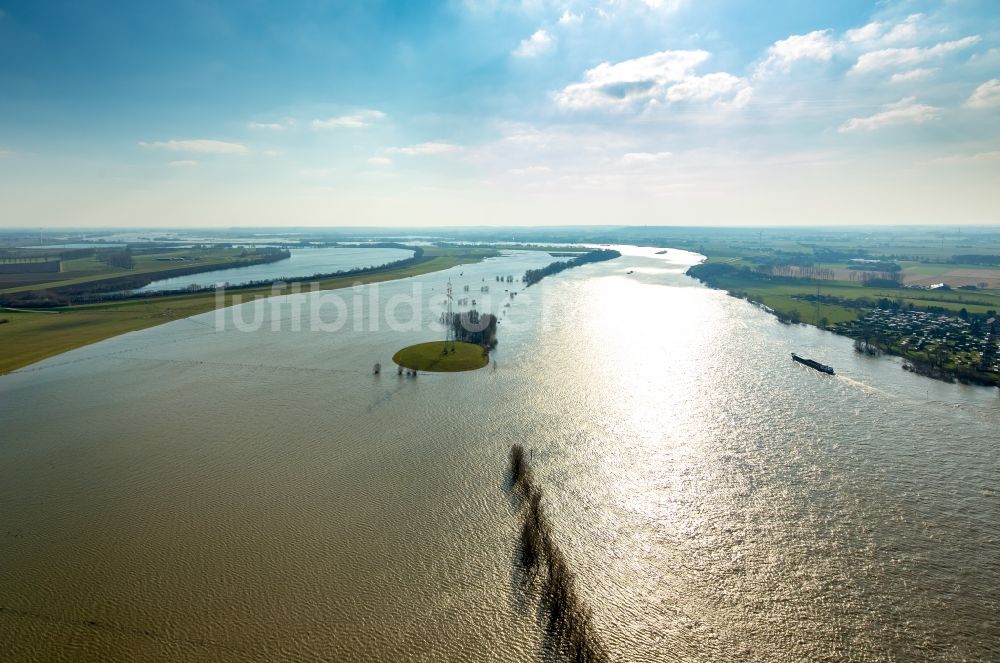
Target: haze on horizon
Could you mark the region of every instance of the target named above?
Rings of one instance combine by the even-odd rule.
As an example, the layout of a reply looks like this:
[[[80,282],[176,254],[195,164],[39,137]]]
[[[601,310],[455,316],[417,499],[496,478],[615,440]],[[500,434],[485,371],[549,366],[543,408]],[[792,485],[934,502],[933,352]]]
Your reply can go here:
[[[1000,11],[994,0],[850,0],[834,3],[666,0],[472,0],[444,2],[77,2],[0,0],[0,227],[160,226],[384,226],[619,224],[695,225],[984,224],[1000,222]]]

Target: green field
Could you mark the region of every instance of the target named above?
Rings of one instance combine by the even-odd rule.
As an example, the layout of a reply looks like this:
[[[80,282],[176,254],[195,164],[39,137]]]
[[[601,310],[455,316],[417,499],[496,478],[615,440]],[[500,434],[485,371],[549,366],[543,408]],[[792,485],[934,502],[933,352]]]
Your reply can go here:
[[[955,228],[845,228],[677,229],[678,240],[672,244],[700,252],[708,257],[706,264],[725,264],[759,273],[723,275],[711,279],[710,284],[769,307],[783,318],[826,327],[857,318],[883,298],[920,308],[938,307],[957,312],[964,308],[972,314],[1000,310],[1000,268],[987,265],[974,265],[955,262],[956,255],[1000,255],[1000,230],[987,227],[962,230]],[[930,290],[914,287],[871,287],[849,279],[860,273],[849,269],[853,264],[850,259],[862,257],[897,264],[905,283],[930,284],[951,281],[952,288]],[[767,278],[768,265],[803,265],[833,271],[835,279],[817,278]],[[847,300],[846,304],[808,301],[817,297]],[[970,291],[957,286],[983,284],[987,285]]]
[[[802,322],[818,326],[830,326],[839,322],[853,320],[863,313],[863,309],[805,300],[805,296],[826,296],[855,301],[870,308],[881,298],[899,301],[904,305],[912,304],[916,308],[939,307],[957,312],[963,308],[972,313],[985,313],[991,310],[1000,310],[1000,290],[925,290],[910,288],[867,287],[858,282],[800,279],[798,283],[775,282],[754,278],[720,277],[712,280],[712,285],[772,308],[783,318],[796,318]],[[716,262],[745,266],[743,261],[730,258],[711,258],[708,262]],[[824,318],[827,324],[820,324]]]
[[[97,283],[104,280],[128,276],[152,275],[180,268],[196,268],[200,271],[208,271],[240,265],[244,261],[256,257],[253,249],[233,248],[189,249],[166,250],[148,254],[140,253],[133,255],[134,267],[130,269],[109,266],[94,256],[64,260],[59,273],[43,274],[0,274],[0,293],[15,293],[33,290],[56,288],[87,283]]]
[[[808,258],[825,251],[839,251],[872,258],[885,258],[899,261],[947,263],[953,256],[970,254],[1000,255],[1000,228],[987,226],[962,229],[951,227],[859,227],[838,228],[779,227],[763,228],[644,228],[637,238],[647,243],[696,251],[710,257],[741,257],[752,259],[783,253],[796,254]],[[627,243],[629,235],[640,233],[638,228],[632,232],[615,239]]]
[[[452,342],[440,341],[433,341],[409,346],[398,351],[393,357],[393,362],[402,367],[420,371],[443,372],[454,372],[474,370],[484,367],[489,363],[488,353],[482,346],[459,341]]]
[[[7,319],[8,323],[0,324],[0,375],[55,355],[127,332],[142,329],[213,310],[217,306],[214,292],[193,294],[67,307],[46,311],[15,311],[0,309],[0,319]],[[318,282],[321,289],[328,290],[415,276],[474,262],[496,255],[496,251],[480,248],[461,249],[429,247],[417,263],[358,276],[330,278]],[[242,297],[242,301],[291,292],[289,287],[274,293],[270,287],[231,291],[225,297],[225,305],[232,305],[234,296]]]
[[[793,250],[783,241],[780,248],[765,243],[759,233],[756,246],[750,246],[743,237],[714,236],[714,252],[701,247],[708,259],[689,272],[711,286],[765,306],[782,321],[809,324],[853,337],[884,351],[909,359],[917,372],[940,379],[959,380],[977,384],[997,384],[993,322],[1000,307],[1000,272],[995,265],[1000,248],[995,245],[996,232],[984,231],[976,238],[965,238],[961,246],[909,236],[899,236],[891,249],[899,252],[904,244],[906,254],[881,252],[876,241],[861,248],[831,247],[831,242],[801,241],[799,250]],[[942,315],[964,322],[940,324]],[[979,264],[970,264],[955,256],[972,256]],[[857,257],[878,263],[858,263]],[[923,312],[924,317],[910,317],[913,312]],[[874,311],[890,312],[874,317]]]

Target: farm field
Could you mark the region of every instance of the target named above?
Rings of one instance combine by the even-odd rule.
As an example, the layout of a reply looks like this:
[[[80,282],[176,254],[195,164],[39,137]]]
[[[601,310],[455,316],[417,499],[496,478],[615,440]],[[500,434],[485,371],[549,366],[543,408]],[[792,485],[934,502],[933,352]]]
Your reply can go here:
[[[236,248],[214,248],[200,248],[169,249],[150,253],[137,252],[132,255],[133,267],[129,269],[112,265],[101,260],[95,255],[64,260],[59,273],[28,273],[0,274],[0,293],[10,294],[43,288],[48,289],[90,283],[127,276],[152,275],[177,269],[196,267],[201,272],[241,265],[250,260],[261,259],[266,255],[252,249]]]
[[[214,292],[149,298],[65,307],[44,311],[21,311],[0,308],[0,320],[8,320],[0,326],[0,345],[5,349],[0,358],[0,375],[54,355],[124,333],[150,327],[213,310],[219,305],[228,306],[236,302],[285,294],[292,291],[289,286],[278,290],[268,287],[230,291],[219,302]],[[475,262],[497,255],[496,251],[485,248],[462,249],[429,247],[418,261],[402,267],[392,267],[358,276],[335,277],[319,281],[319,289],[328,290],[409,277]]]
[[[997,312],[1000,308],[1000,260],[990,240],[951,247],[968,253],[942,254],[942,245],[926,245],[911,237],[906,242],[907,257],[873,248],[830,248],[831,243],[803,245],[799,252],[764,244],[759,236],[757,247],[741,253],[737,243],[717,242],[718,254],[707,251],[708,259],[688,272],[710,285],[765,307],[782,321],[809,324],[863,340],[865,347],[902,356],[913,362],[914,369],[944,380],[962,379],[982,384],[996,384]],[[936,256],[916,259],[915,254]],[[941,320],[956,320],[953,326]]]

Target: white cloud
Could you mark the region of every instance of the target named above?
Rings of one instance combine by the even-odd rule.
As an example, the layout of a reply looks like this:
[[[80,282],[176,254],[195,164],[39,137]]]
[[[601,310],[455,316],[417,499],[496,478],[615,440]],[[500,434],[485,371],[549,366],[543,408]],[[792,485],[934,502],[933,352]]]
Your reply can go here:
[[[371,165],[383,167],[391,166],[393,162],[390,158],[377,156],[367,159],[367,163]]]
[[[965,103],[966,107],[979,109],[1000,107],[1000,79],[994,78],[978,86]]]
[[[669,102],[696,101],[708,101],[725,97],[736,91],[735,101],[737,106],[743,106],[747,100],[750,90],[745,85],[742,79],[727,73],[720,72],[697,77],[690,77],[671,86],[667,89],[666,98]]]
[[[642,3],[648,8],[652,10],[662,10],[670,12],[676,11],[684,2],[684,0],[642,0]]]
[[[174,140],[147,142],[139,142],[140,147],[151,149],[162,149],[170,151],[206,154],[239,155],[248,153],[249,149],[243,144],[207,139],[198,139],[196,140]]]
[[[530,58],[538,56],[548,51],[553,47],[555,39],[548,32],[543,29],[539,29],[528,38],[521,41],[517,48],[513,51],[513,55],[523,58]]]
[[[314,119],[311,126],[315,129],[344,128],[357,129],[370,127],[373,123],[386,117],[385,113],[381,111],[370,109],[364,109],[351,114],[333,117],[325,119]]]
[[[774,71],[786,73],[790,70],[793,63],[802,60],[829,61],[833,56],[835,43],[830,36],[830,30],[817,30],[804,35],[792,35],[786,39],[775,42],[768,50],[766,59],[759,65],[756,71],[756,76],[762,76]]]
[[[575,14],[568,10],[564,10],[557,22],[561,25],[568,26],[578,24],[582,21],[582,16],[578,14]]]
[[[924,104],[917,103],[915,97],[908,97],[897,102],[884,106],[882,111],[869,117],[851,118],[838,129],[842,133],[857,131],[870,131],[891,125],[908,124],[920,124],[937,117],[940,109]]]
[[[654,153],[646,152],[634,152],[624,154],[620,160],[620,164],[624,166],[638,166],[654,164],[668,159],[672,157],[672,152],[658,152]]]
[[[195,167],[199,165],[199,162],[196,160],[176,160],[168,163],[169,167],[180,168]]]
[[[0,147],[0,159],[12,157],[16,154],[13,150],[5,149]]]
[[[293,119],[280,122],[262,122],[252,121],[247,124],[248,128],[262,130],[283,130],[294,124]]]
[[[389,148],[387,151],[390,153],[400,154],[410,156],[423,156],[438,155],[456,152],[462,149],[458,146],[453,144],[440,142],[426,142],[410,146]]]
[[[939,70],[936,68],[918,68],[909,71],[893,74],[890,79],[890,83],[896,83],[913,82],[927,79]]]
[[[855,44],[890,44],[916,40],[919,36],[919,24],[925,15],[919,13],[910,15],[901,22],[887,29],[887,24],[879,22],[871,22],[862,27],[849,30],[844,34],[844,38],[847,42]]]
[[[646,56],[613,64],[603,63],[585,72],[583,82],[572,84],[555,93],[555,100],[561,107],[578,109],[599,107],[623,108],[636,104],[656,105],[661,102],[670,103],[689,101],[714,101],[740,107],[750,100],[751,88],[745,79],[722,72],[699,76],[694,73],[694,69],[709,59],[710,53],[699,50],[663,51]]]
[[[930,47],[890,48],[873,51],[862,54],[850,71],[854,73],[868,73],[882,69],[900,66],[911,66],[949,54],[969,47],[977,43],[982,39],[978,36],[969,36],[958,40],[940,43]]]
[[[880,37],[884,26],[879,22],[871,22],[862,27],[849,30],[844,35],[847,41],[853,43],[861,43],[874,41]]]
[[[269,149],[267,150],[263,150],[262,154],[265,156],[274,158],[282,156],[282,152],[278,150]]]
[[[900,23],[899,23],[882,36],[882,41],[888,43],[896,43],[908,41],[912,41],[918,37],[918,25],[924,15],[918,13],[910,15]]]

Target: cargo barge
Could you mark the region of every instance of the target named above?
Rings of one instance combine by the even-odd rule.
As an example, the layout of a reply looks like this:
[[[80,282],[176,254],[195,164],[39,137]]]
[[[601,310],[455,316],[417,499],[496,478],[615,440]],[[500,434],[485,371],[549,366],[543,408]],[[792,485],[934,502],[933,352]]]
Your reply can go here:
[[[833,376],[835,373],[833,368],[815,361],[814,360],[801,357],[794,352],[790,354],[794,361],[810,367],[816,370]]]

